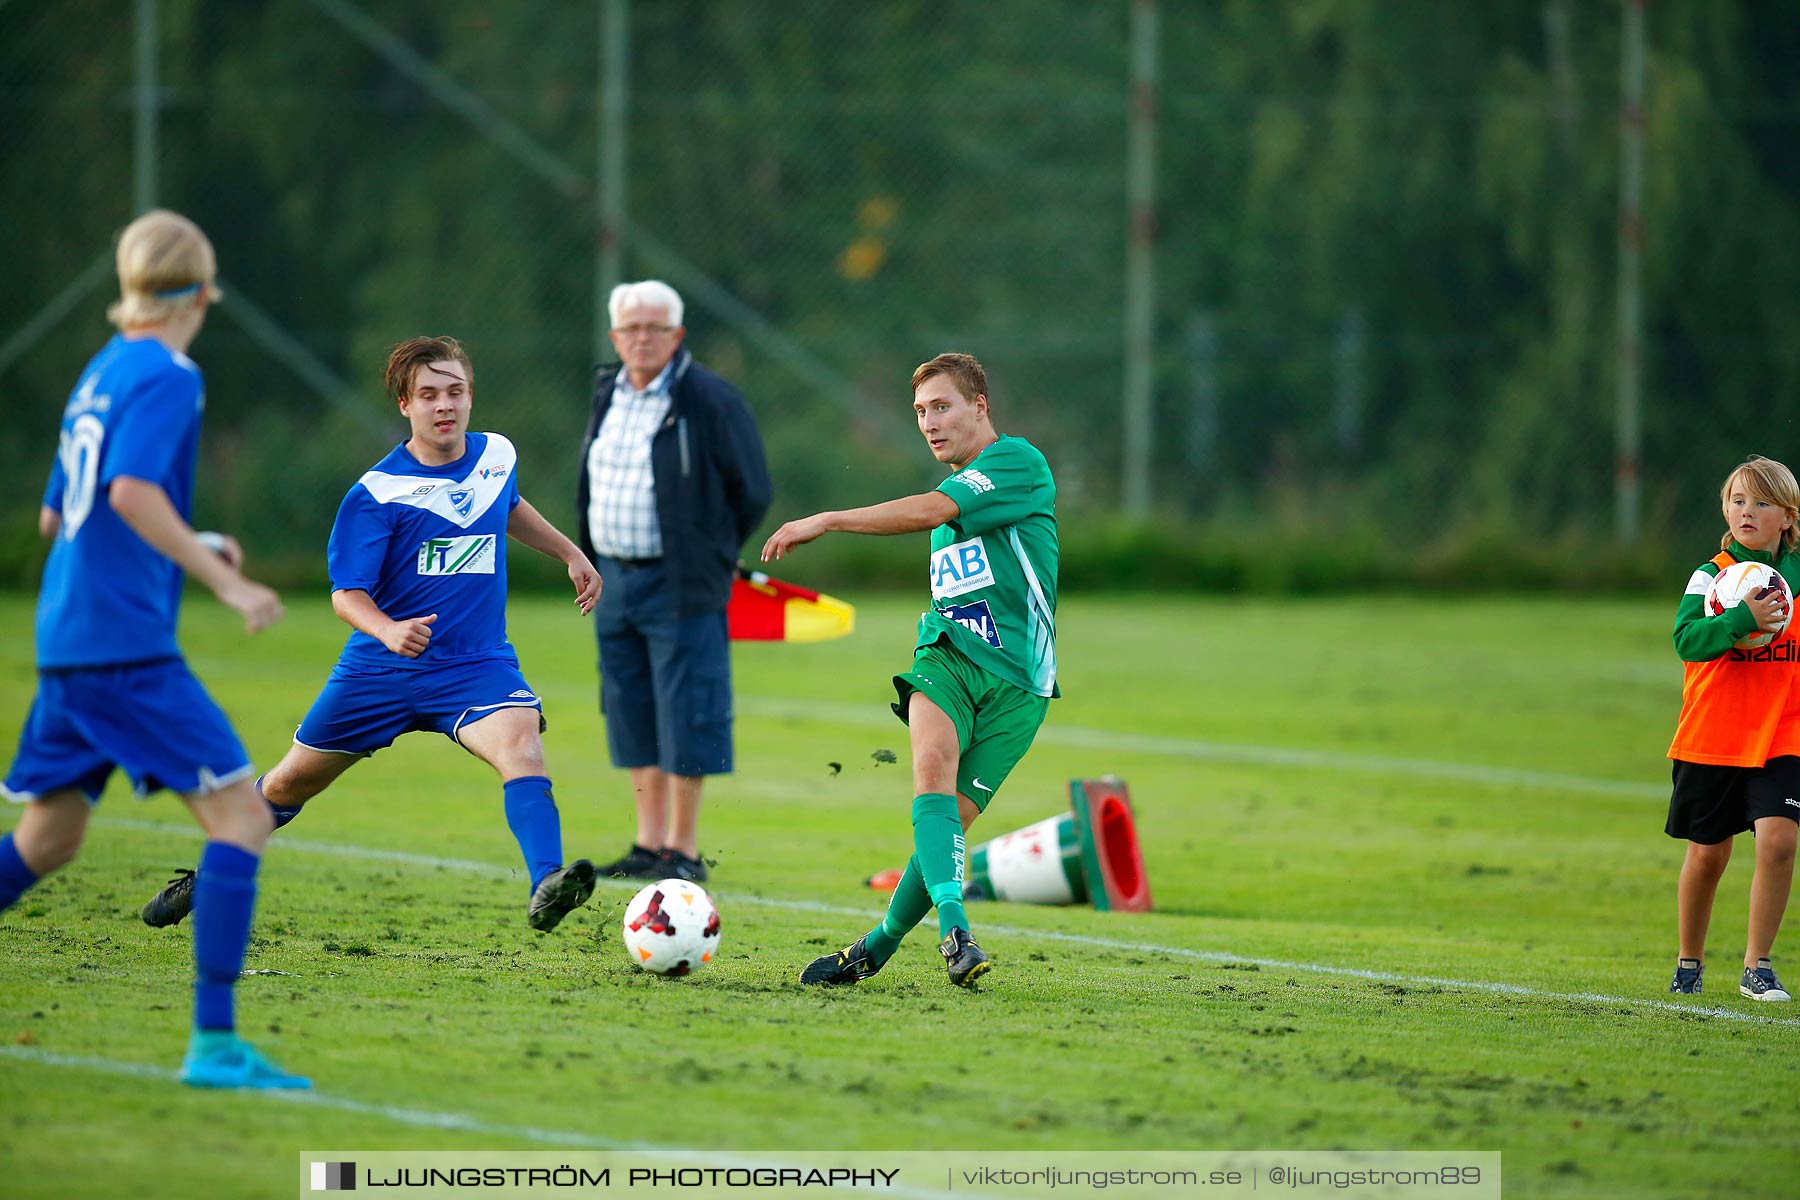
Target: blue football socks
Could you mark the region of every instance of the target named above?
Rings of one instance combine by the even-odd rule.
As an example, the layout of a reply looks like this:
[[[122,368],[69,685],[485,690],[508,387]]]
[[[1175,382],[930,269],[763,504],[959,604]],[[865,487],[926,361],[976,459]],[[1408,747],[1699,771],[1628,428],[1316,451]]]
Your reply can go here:
[[[259,857],[239,847],[214,840],[205,845],[194,884],[193,905],[193,946],[196,969],[195,994],[195,1024],[197,1029],[229,1031],[234,1028],[233,989],[243,965],[256,897]]]
[[[562,844],[559,815],[551,791],[551,779],[543,776],[527,776],[506,781],[504,785],[504,806],[507,823],[519,846],[529,873],[533,893],[544,877],[562,865]]]
[[[275,829],[280,829],[297,817],[303,809],[299,806],[289,807],[280,806],[269,800],[264,793],[263,784],[266,777],[266,773],[255,780],[255,790],[257,795],[269,808],[274,818]]]
[[[9,832],[4,838],[0,838],[0,911],[4,911],[17,901],[22,894],[38,881],[38,877],[25,863],[15,847],[13,834]]]

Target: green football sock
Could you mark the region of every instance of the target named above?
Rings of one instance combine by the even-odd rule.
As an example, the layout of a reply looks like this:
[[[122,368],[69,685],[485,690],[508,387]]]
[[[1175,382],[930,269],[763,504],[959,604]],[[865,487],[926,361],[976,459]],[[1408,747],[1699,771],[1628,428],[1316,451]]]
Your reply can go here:
[[[882,922],[865,936],[865,946],[878,964],[885,963],[897,950],[904,938],[932,908],[931,898],[924,885],[916,855],[910,859],[894,892],[887,912]]]
[[[913,829],[917,862],[927,891],[938,913],[941,937],[947,937],[952,928],[969,929],[962,901],[965,844],[955,795],[926,793],[915,797],[913,804]]]

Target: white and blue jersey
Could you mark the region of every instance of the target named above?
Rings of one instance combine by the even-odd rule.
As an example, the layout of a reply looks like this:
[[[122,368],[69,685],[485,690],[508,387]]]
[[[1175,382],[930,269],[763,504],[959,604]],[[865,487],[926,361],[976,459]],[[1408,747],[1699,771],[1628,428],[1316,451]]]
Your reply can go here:
[[[515,657],[505,627],[507,524],[520,498],[516,477],[516,454],[512,443],[500,435],[470,432],[464,456],[444,466],[424,466],[400,444],[352,487],[339,508],[329,542],[328,567],[333,590],[363,590],[390,619],[405,620],[437,613],[427,649],[414,660],[392,653],[377,639],[357,630],[350,635],[340,661],[346,665],[382,668],[428,668],[462,660]]]
[[[146,662],[178,656],[176,627],[183,575],[175,563],[141,539],[113,510],[107,498],[111,484],[121,477],[133,477],[161,487],[183,519],[190,519],[204,394],[201,373],[194,361],[153,339],[130,339],[115,335],[84,369],[63,413],[58,452],[43,503],[61,513],[61,526],[44,568],[36,621],[37,664],[44,670]]]
[[[415,659],[396,654],[368,634],[353,631],[327,682],[302,721],[294,739],[301,745],[332,753],[369,755],[410,731],[436,731],[458,741],[461,728],[501,709],[542,706],[522,676],[505,628],[507,524],[519,498],[514,447],[499,434],[468,433],[465,455],[446,466],[424,467],[401,444],[352,487],[340,507],[328,547],[328,566],[333,590],[363,590],[390,619],[403,620],[436,614],[427,648]]]

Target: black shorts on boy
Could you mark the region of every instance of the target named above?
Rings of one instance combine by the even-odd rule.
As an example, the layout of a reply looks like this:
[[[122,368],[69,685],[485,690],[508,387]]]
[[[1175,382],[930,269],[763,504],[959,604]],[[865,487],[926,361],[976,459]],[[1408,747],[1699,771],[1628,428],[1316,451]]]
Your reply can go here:
[[[1752,828],[1757,819],[1778,815],[1800,823],[1800,756],[1779,756],[1768,760],[1762,767],[1723,766],[1674,760],[1672,768],[1673,788],[1665,831],[1670,837],[1714,846]]]

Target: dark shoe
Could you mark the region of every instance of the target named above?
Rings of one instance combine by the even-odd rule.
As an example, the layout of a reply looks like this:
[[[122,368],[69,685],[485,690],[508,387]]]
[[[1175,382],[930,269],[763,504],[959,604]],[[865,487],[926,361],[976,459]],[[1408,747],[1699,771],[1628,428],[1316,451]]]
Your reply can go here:
[[[1740,984],[1740,994],[1745,997],[1761,1001],[1785,1002],[1791,999],[1790,993],[1784,988],[1771,967],[1760,964],[1757,968],[1746,968]]]
[[[969,931],[954,927],[938,948],[946,962],[950,981],[957,986],[970,987],[990,969],[991,964],[988,957],[974,941]]]
[[[547,875],[534,891],[528,907],[528,922],[533,929],[546,932],[555,928],[567,914],[587,901],[595,888],[595,869],[589,860],[579,859]]]
[[[696,883],[705,883],[709,875],[705,864],[700,858],[690,858],[678,851],[671,848],[665,848],[660,853],[658,860],[657,873],[651,874],[649,878],[674,878]]]
[[[876,962],[866,948],[866,935],[846,948],[817,958],[802,971],[799,979],[802,984],[843,985],[853,984],[876,974],[884,964]]]
[[[142,907],[140,914],[142,920],[149,926],[159,928],[178,924],[192,911],[194,882],[196,871],[182,868],[171,881]]]
[[[1703,990],[1703,967],[1697,960],[1685,959],[1679,961],[1669,991],[1674,994],[1701,994]]]
[[[663,878],[661,853],[648,849],[634,843],[626,854],[613,862],[595,868],[596,876],[603,878],[631,878],[658,879]]]

